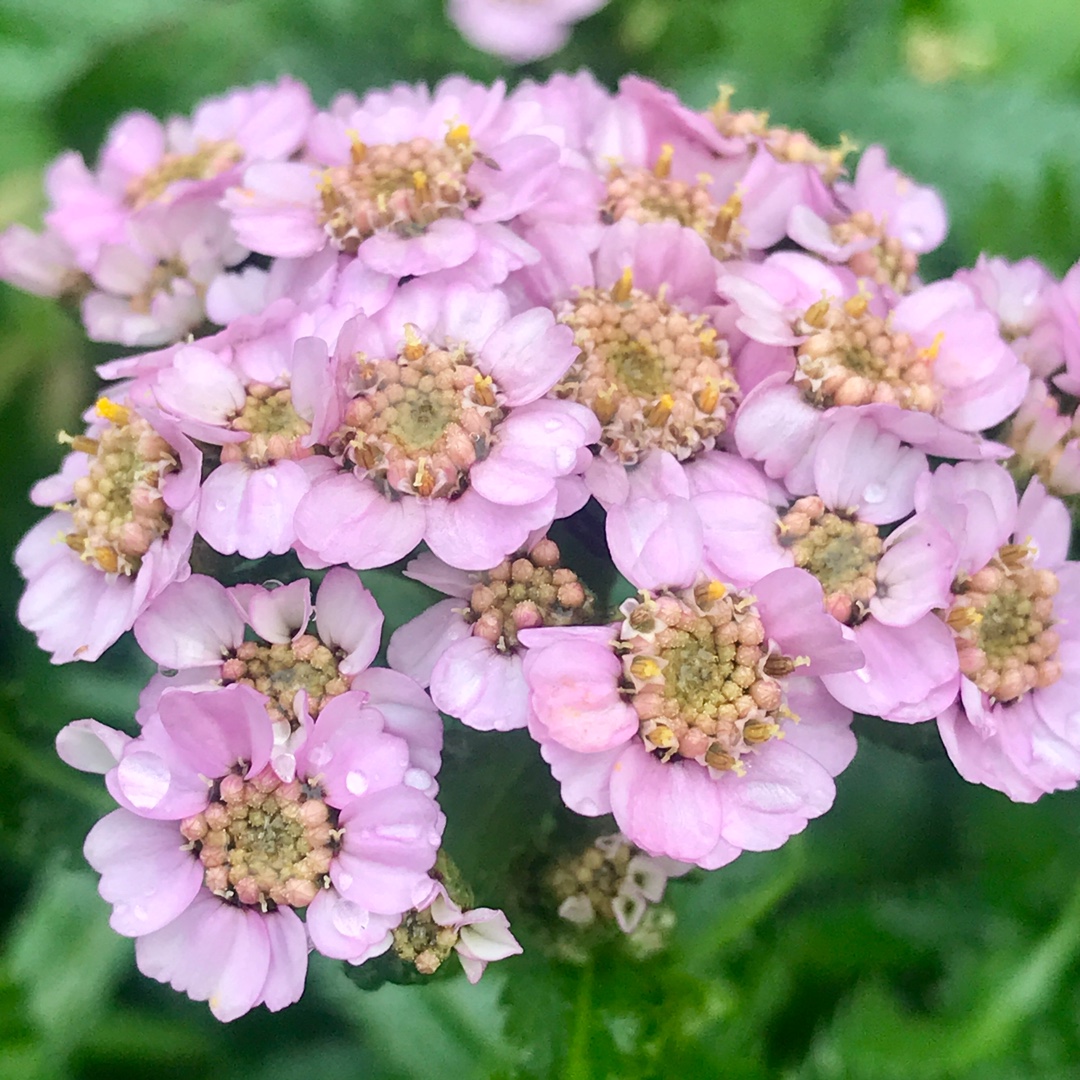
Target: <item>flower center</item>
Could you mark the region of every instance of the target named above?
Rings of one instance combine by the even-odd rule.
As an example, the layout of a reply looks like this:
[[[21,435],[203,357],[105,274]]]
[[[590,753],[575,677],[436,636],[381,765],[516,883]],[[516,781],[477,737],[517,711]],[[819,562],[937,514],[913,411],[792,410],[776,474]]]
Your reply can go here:
[[[472,633],[489,641],[501,652],[515,651],[518,646],[517,631],[534,627],[578,625],[590,622],[594,613],[595,598],[571,569],[559,566],[560,553],[554,541],[544,539],[537,543],[528,554],[505,560],[492,570],[473,575],[475,582],[464,619],[472,624]]]
[[[267,697],[267,710],[273,721],[286,721],[294,730],[300,723],[294,708],[295,695],[302,689],[308,693],[308,713],[315,718],[329,699],[348,690],[351,680],[339,672],[337,659],[332,651],[314,635],[305,633],[288,643],[267,644],[251,641],[241,643],[234,656],[224,662],[222,669],[222,681],[227,684],[236,682],[251,686]]]
[[[91,455],[88,473],[74,482],[74,503],[56,507],[71,513],[74,527],[64,540],[85,561],[107,573],[136,574],[151,544],[168,533],[172,521],[160,492],[165,477],[176,470],[178,459],[172,447],[143,419],[124,406],[102,397],[97,404],[97,413],[111,423],[97,437],[61,435],[61,441],[70,443],[74,450]]]
[[[722,260],[743,255],[744,248],[740,241],[741,230],[737,223],[741,208],[741,197],[735,193],[723,204],[717,204],[708,190],[712,178],[702,173],[695,183],[672,179],[670,175],[673,147],[665,143],[657,162],[651,170],[643,168],[625,170],[615,166],[610,173],[606,198],[601,207],[601,219],[607,225],[626,217],[644,223],[673,220],[696,231],[706,240],[716,258]]]
[[[1047,687],[1058,680],[1062,669],[1057,657],[1060,636],[1051,628],[1055,622],[1053,598],[1059,586],[1055,573],[1031,566],[1032,550],[1026,545],[1009,544],[1002,547],[994,558],[976,574],[954,585],[955,599],[945,619],[954,633],[961,672],[974,682],[978,688],[1001,703],[1016,700],[1031,690]]]
[[[887,285],[900,295],[910,290],[913,278],[917,271],[919,260],[917,253],[906,249],[898,238],[887,236],[882,223],[878,221],[867,211],[858,211],[849,218],[833,226],[831,231],[834,239],[841,245],[865,238],[872,238],[877,241],[874,247],[853,254],[848,261],[848,266],[857,276],[871,279],[881,285]]]
[[[129,183],[126,193],[126,200],[129,206],[137,210],[161,199],[172,183],[185,180],[206,181],[213,179],[237,164],[243,159],[243,149],[232,140],[202,141],[197,150],[189,154],[167,153],[154,168]]]
[[[261,466],[285,459],[298,459],[311,456],[314,450],[301,444],[301,440],[310,433],[312,425],[298,415],[293,405],[289,388],[276,389],[262,384],[251,384],[246,389],[246,401],[231,423],[232,430],[250,433],[248,439],[239,444],[226,444],[221,450],[221,461],[226,462],[243,460],[254,466]]]
[[[390,228],[403,237],[419,236],[436,220],[448,217],[460,218],[480,204],[480,196],[469,188],[466,175],[474,160],[479,157],[466,124],[452,128],[441,145],[419,136],[406,143],[366,145],[353,136],[350,164],[325,169],[320,188],[320,220],[335,244],[347,253],[355,253],[361,243],[379,230]]]
[[[161,294],[173,294],[175,282],[187,280],[188,266],[179,258],[162,259],[154,266],[142,288],[130,298],[130,309],[137,314],[149,315],[152,311],[154,300]],[[190,286],[201,297],[205,292],[205,286],[195,282],[189,282]]]
[[[741,758],[755,746],[781,734],[780,721],[791,717],[778,676],[789,673],[802,661],[775,654],[765,640],[765,630],[749,594],[729,592],[715,580],[696,587],[625,602],[619,649],[623,653],[624,687],[641,721],[640,731],[646,746],[666,761],[676,754],[720,770],[741,770]]]
[[[337,437],[345,455],[389,497],[411,496],[453,498],[466,490],[470,466],[488,455],[495,429],[505,414],[496,384],[477,369],[464,349],[441,347],[421,341],[414,326],[405,327],[405,346],[394,360],[372,361],[358,353],[353,397],[346,409],[345,426]]]
[[[250,781],[232,773],[220,781],[217,795],[203,812],[180,822],[180,831],[205,867],[205,886],[217,895],[242,905],[259,905],[264,911],[271,905],[308,906],[325,884],[330,865],[341,838],[336,826],[337,813],[298,781],[283,784],[268,766]]]
[[[563,918],[583,926],[593,923],[597,918],[610,922],[616,918],[616,908],[622,908],[623,922],[632,922],[631,908],[638,907],[636,923],[643,912],[643,888],[649,888],[651,875],[647,872],[648,866],[641,857],[644,853],[619,833],[601,837],[579,854],[559,859],[548,874],[548,882],[558,903],[558,913]]]
[[[393,950],[404,962],[413,964],[421,974],[429,975],[434,973],[450,955],[459,938],[459,931],[451,926],[443,926],[437,923],[428,908],[421,911],[411,910],[404,915],[401,922],[393,932]]]
[[[940,404],[941,394],[933,379],[933,363],[940,346],[940,338],[927,348],[915,348],[907,334],[890,332],[887,321],[867,313],[867,297],[861,294],[838,305],[828,300],[817,301],[803,316],[801,330],[809,336],[798,348],[794,381],[809,402],[820,408],[864,405],[874,403],[896,405],[905,409],[934,413]]]
[[[731,110],[730,103],[735,89],[729,86],[721,86],[719,100],[709,109],[709,116],[721,135],[733,138],[759,138],[771,154],[779,161],[810,164],[817,169],[827,183],[831,183],[846,172],[844,160],[856,147],[847,136],[841,136],[841,143],[835,147],[823,147],[814,142],[806,132],[779,126],[770,127],[768,113],[749,110]]]
[[[796,566],[805,569],[816,577],[823,586],[826,608],[834,617],[848,625],[856,625],[867,617],[870,602],[877,592],[876,569],[884,545],[875,525],[827,510],[819,496],[809,496],[797,500],[779,522],[779,543],[791,550]]]
[[[682,461],[714,445],[734,410],[737,386],[731,373],[727,347],[705,317],[690,315],[659,297],[634,289],[629,267],[613,289],[582,288],[574,300],[564,302],[555,309],[559,321],[573,328],[580,355],[554,393],[590,407],[603,425],[601,443],[606,452],[625,464],[635,464],[648,449],[665,449]]]

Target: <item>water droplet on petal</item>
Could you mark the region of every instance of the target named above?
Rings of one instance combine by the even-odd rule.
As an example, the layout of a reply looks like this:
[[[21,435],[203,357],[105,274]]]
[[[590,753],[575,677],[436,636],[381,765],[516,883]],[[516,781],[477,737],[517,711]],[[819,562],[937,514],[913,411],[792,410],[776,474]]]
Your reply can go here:
[[[413,824],[402,823],[398,824],[376,826],[373,830],[374,834],[380,838],[405,842],[413,842],[419,840],[421,833],[419,827]]]
[[[347,937],[358,937],[367,928],[370,916],[368,911],[349,900],[341,899],[334,907],[332,917],[332,924],[337,931]]]
[[[226,501],[219,499],[214,502],[214,509],[220,513],[225,511],[227,507]]]
[[[863,498],[865,502],[872,505],[879,504],[886,498],[887,492],[885,486],[881,484],[873,483],[864,488]]]
[[[348,890],[351,886],[353,882],[353,876],[343,871],[339,871],[336,876],[335,883],[340,890]]]
[[[179,673],[177,669],[166,667],[162,665],[159,665],[158,670],[158,674],[163,677],[170,679],[176,677]]]
[[[425,791],[429,789],[433,781],[433,779],[427,771],[417,768],[410,768],[405,772],[403,780],[406,786],[413,788],[419,791]]]
[[[262,582],[262,588],[269,590],[273,590],[284,586],[284,582],[277,579],[269,579]]]
[[[596,816],[600,813],[598,805],[592,798],[583,798],[580,803],[579,813],[586,816]]]
[[[552,432],[559,430],[562,426],[559,420],[552,418],[545,421],[544,426],[545,431]]]
[[[356,796],[363,795],[368,788],[369,783],[366,777],[363,773],[354,770],[347,773],[345,782],[347,790],[352,794]]]
[[[278,485],[278,479],[273,470],[269,470],[264,478],[266,486],[274,490]]]

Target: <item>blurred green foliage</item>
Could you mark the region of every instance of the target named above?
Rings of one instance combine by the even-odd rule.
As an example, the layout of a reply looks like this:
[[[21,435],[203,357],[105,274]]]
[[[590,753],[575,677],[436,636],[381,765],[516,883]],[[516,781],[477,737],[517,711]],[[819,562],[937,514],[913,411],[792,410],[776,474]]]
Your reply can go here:
[[[94,779],[69,771],[55,759],[51,740],[62,723],[85,714],[127,727],[149,665],[123,641],[102,663],[54,669],[10,618],[0,628],[0,850],[9,883],[0,895],[0,1075],[6,1080],[229,1076],[262,1080],[291,1077],[620,1078],[686,1076],[828,1080],[1071,1079],[1080,1074],[1080,860],[1075,793],[1023,807],[958,780],[927,731],[921,755],[898,753],[867,720],[857,761],[839,780],[836,808],[784,848],[672,884],[668,897],[678,922],[665,947],[642,959],[620,941],[556,950],[528,875],[540,850],[575,824],[555,811],[552,784],[528,738],[449,734],[443,788],[448,844],[485,904],[506,905],[527,953],[493,968],[476,988],[459,978],[361,992],[334,963],[313,963],[305,1000],[280,1016],[259,1011],[225,1028],[202,1007],[136,975],[130,943],[114,935],[79,848],[86,831],[111,802]],[[1039,257],[1060,273],[1077,259],[1080,239],[1080,10],[1072,0],[617,0],[579,27],[564,53],[523,72],[531,76],[587,65],[608,83],[633,70],[670,84],[697,106],[710,103],[720,82],[737,86],[736,105],[769,109],[777,122],[804,127],[823,141],[883,142],[898,165],[945,192],[954,228],[931,273],[947,273],[982,252]],[[464,72],[476,78],[521,77],[461,42],[435,0],[0,0],[0,226],[40,217],[42,166],[65,146],[93,156],[111,122],[128,108],[185,113],[201,96],[287,72],[306,80],[324,104],[334,92]],[[60,461],[54,431],[73,427],[93,392],[92,364],[110,354],[85,344],[75,323],[49,304],[5,289],[0,294],[0,440],[4,552],[37,517],[24,493]],[[427,590],[384,571],[365,576],[395,626],[423,608]],[[0,583],[4,611],[13,612],[21,586],[6,568]]]

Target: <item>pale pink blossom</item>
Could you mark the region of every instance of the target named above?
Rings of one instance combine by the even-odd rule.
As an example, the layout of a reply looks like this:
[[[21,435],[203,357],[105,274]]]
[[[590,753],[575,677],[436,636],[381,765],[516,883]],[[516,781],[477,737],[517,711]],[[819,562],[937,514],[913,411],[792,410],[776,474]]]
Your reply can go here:
[[[815,676],[860,665],[859,648],[844,641],[839,624],[823,611],[821,588],[807,572],[790,567],[756,581],[752,593],[730,592],[717,582],[701,581],[694,589],[656,592],[622,605],[623,622],[604,627],[546,628],[521,632],[528,649],[523,667],[530,690],[530,729],[572,809],[591,817],[611,812],[627,837],[647,852],[714,869],[734,859],[741,851],[774,849],[833,803],[833,777],[847,765],[854,752],[850,712],[832,701]],[[713,671],[716,679],[738,679],[729,697],[703,673]],[[712,626],[710,636],[687,638],[682,626]],[[720,708],[703,703],[711,693],[720,693],[730,703]],[[670,696],[665,689],[667,676],[674,678]]]
[[[171,582],[184,580],[190,573],[189,559],[198,511],[201,454],[173,421],[151,409],[135,408],[103,398],[98,401],[96,418],[84,436],[65,437],[74,450],[65,460],[59,474],[39,482],[30,494],[35,504],[53,507],[53,512],[28,532],[15,551],[15,561],[27,584],[17,609],[20,623],[37,635],[39,646],[52,654],[53,663],[97,659]]]
[[[297,1000],[303,991],[309,942],[326,955],[358,963],[387,949],[404,911],[429,901],[433,888],[428,873],[435,860],[444,820],[435,800],[407,785],[409,744],[387,731],[383,716],[358,693],[336,698],[307,729],[297,753],[297,778],[285,784],[268,766],[273,742],[262,695],[245,685],[201,692],[171,691],[161,697],[158,714],[138,738],[121,740],[100,725],[83,720],[60,734],[57,747],[70,765],[106,774],[107,784],[122,807],[99,821],[86,840],[85,857],[101,875],[100,894],[113,905],[112,927],[136,940],[136,961],[144,973],[208,1004],[218,1019],[233,1020],[261,1002],[273,1012]],[[247,825],[253,807],[265,816],[258,830]],[[306,908],[304,923],[295,912]]]
[[[531,531],[545,529],[559,512],[571,513],[584,499],[566,509],[560,505],[560,483],[581,473],[600,426],[586,407],[544,396],[568,369],[576,353],[571,330],[557,324],[550,311],[534,307],[512,317],[506,295],[451,281],[438,283],[420,280],[401,287],[391,302],[371,320],[359,317],[345,324],[334,357],[337,398],[316,438],[329,447],[344,471],[319,480],[301,500],[295,518],[303,559],[368,568],[385,565],[409,554],[422,539],[443,561],[467,571],[491,568],[524,544]]]
[[[608,0],[447,0],[447,14],[462,35],[475,47],[518,64],[540,59],[558,51],[568,40],[572,25],[605,6]]]
[[[1075,562],[1067,561],[1070,533],[1069,513],[1060,501],[1047,495],[1039,479],[1032,479],[1019,503],[1010,476],[999,466],[990,463],[942,466],[919,486],[917,505],[949,530],[957,549],[953,595],[943,618],[952,633],[962,674],[960,700],[940,715],[937,723],[950,757],[965,779],[1001,790],[1016,801],[1033,801],[1046,792],[1075,787],[1080,777],[1080,715],[1076,707],[1080,688],[1080,573]]]

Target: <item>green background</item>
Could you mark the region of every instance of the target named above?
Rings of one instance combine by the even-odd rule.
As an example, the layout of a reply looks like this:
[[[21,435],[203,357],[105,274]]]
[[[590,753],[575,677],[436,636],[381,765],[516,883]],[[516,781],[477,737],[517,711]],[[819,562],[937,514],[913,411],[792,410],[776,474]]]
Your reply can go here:
[[[525,853],[550,840],[552,785],[527,738],[451,734],[443,780],[449,845],[485,904],[508,907],[527,954],[494,966],[476,988],[458,977],[423,986],[358,990],[334,963],[313,961],[305,1000],[281,1015],[257,1011],[226,1027],[198,1005],[135,973],[131,943],[113,934],[79,849],[88,827],[112,805],[98,779],[69,771],[56,760],[51,741],[62,723],[84,715],[127,726],[148,664],[123,642],[100,663],[53,668],[13,620],[20,586],[6,555],[38,514],[25,500],[30,483],[58,466],[57,429],[73,430],[96,385],[90,366],[112,354],[84,344],[78,325],[48,302],[3,288],[0,292],[0,448],[3,624],[0,630],[0,1077],[146,1078],[567,1077],[911,1078],[1074,1078],[1080,1074],[1080,863],[1077,795],[1059,794],[1027,807],[961,782],[943,757],[934,731],[862,722],[857,761],[839,778],[836,808],[777,853],[744,856],[727,869],[673,883],[667,896],[678,921],[665,949],[639,960],[617,939],[555,953]],[[880,140],[901,167],[945,193],[953,224],[948,244],[927,263],[931,277],[973,262],[979,252],[1038,257],[1062,274],[1080,250],[1080,12],[1074,0],[616,0],[580,27],[564,53],[524,70],[533,76],[587,65],[608,83],[633,70],[674,86],[694,105],[709,105],[720,81],[737,86],[736,106],[759,108],[832,144],[844,131],[862,145]],[[40,221],[42,165],[67,146],[93,157],[109,125],[127,108],[187,113],[200,97],[288,72],[308,81],[321,105],[337,90],[440,77],[455,70],[489,81],[507,69],[462,43],[434,0],[0,0],[0,224]],[[383,573],[364,575],[396,624],[427,603],[426,591]]]

